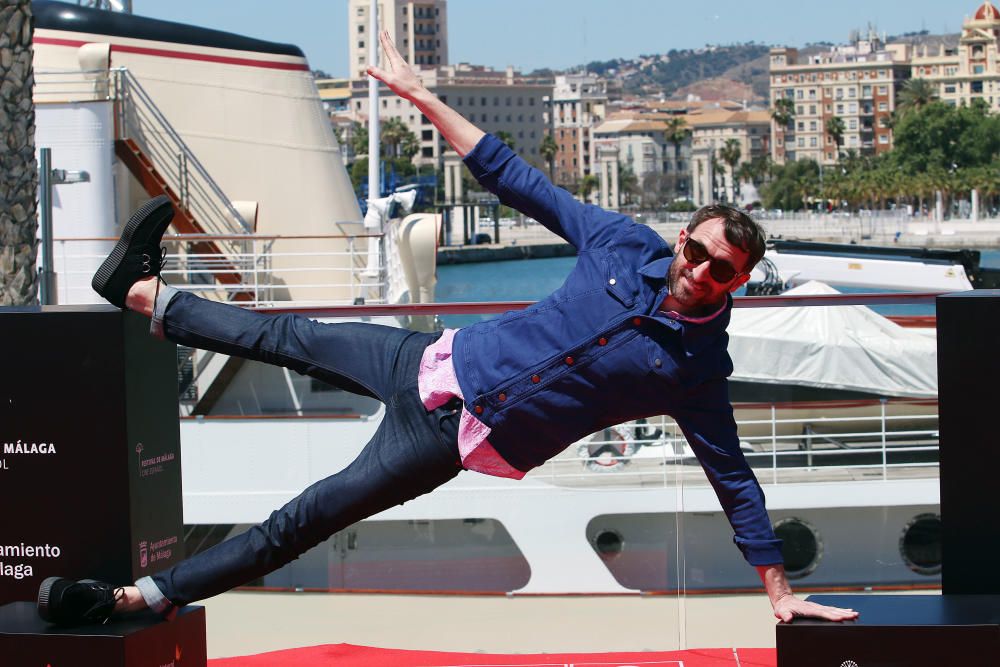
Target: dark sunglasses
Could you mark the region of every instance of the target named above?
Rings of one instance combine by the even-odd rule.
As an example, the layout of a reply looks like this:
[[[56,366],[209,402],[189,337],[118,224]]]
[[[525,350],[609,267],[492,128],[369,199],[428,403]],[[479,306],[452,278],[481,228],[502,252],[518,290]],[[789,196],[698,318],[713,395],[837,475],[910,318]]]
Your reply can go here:
[[[729,262],[712,257],[703,244],[688,236],[684,241],[682,252],[685,259],[691,263],[696,265],[709,261],[709,273],[713,280],[721,284],[728,283],[740,275]]]

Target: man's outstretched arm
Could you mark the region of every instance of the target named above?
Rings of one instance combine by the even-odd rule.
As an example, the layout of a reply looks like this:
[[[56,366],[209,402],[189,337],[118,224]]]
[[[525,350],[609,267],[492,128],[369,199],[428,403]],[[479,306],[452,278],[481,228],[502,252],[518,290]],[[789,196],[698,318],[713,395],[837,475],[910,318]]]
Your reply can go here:
[[[369,65],[367,73],[386,84],[391,90],[402,98],[412,102],[437,129],[454,150],[463,158],[476,146],[485,133],[426,89],[416,75],[396,49],[386,30],[382,31],[379,38],[386,57],[386,70]]]
[[[417,76],[397,51],[387,33],[383,32],[380,38],[386,57],[386,68],[368,67],[368,74],[384,83],[396,94],[414,104],[439,131],[456,152],[464,158],[473,176],[503,203],[533,218],[582,251],[606,244],[630,222],[625,216],[581,203],[564,190],[553,185],[545,175],[522,160],[496,138],[485,138],[485,133],[426,89]]]

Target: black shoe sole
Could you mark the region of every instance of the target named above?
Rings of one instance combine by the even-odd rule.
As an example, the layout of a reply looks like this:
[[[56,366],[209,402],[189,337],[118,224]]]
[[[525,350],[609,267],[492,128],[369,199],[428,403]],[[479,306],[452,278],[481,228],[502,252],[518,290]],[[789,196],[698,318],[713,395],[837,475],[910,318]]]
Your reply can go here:
[[[93,290],[116,306],[124,308],[124,295],[121,303],[117,303],[113,295],[106,295],[107,288],[126,255],[135,231],[152,216],[158,214],[165,214],[165,218],[161,218],[156,222],[157,226],[162,225],[164,232],[172,219],[174,212],[171,200],[165,195],[160,195],[146,202],[131,216],[114,248],[96,272],[92,280],[92,286]]]
[[[40,585],[37,601],[37,609],[40,617],[47,622],[53,622],[50,614],[51,606],[50,596],[53,585],[64,577],[47,577]]]

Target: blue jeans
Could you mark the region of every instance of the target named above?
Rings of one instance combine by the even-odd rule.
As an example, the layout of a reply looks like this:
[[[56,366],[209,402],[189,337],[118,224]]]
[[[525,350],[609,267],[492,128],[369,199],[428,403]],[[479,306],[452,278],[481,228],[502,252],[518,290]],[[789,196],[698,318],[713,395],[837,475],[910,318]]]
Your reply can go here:
[[[279,568],[347,526],[433,490],[456,476],[462,467],[456,444],[460,402],[427,412],[420,399],[416,383],[422,352],[439,336],[366,323],[320,323],[295,315],[266,315],[207,300],[164,287],[158,297],[152,328],[179,344],[282,366],[353,392],[377,398],[386,405],[385,416],[372,439],[347,468],[315,483],[270,516],[264,523],[136,583],[150,607],[164,614],[179,606],[224,592]]]

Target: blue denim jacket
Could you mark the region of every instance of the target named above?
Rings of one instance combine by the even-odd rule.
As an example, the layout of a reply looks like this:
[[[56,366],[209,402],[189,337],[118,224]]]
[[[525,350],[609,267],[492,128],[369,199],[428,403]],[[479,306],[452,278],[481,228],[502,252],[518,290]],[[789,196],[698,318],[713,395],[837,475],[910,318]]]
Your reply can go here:
[[[513,467],[526,471],[540,465],[583,436],[621,422],[664,414],[674,417],[698,457],[735,531],[734,541],[751,565],[782,563],[780,540],[776,539],[764,506],[764,494],[741,452],[726,382],[734,367],[726,350],[732,299],[720,315],[701,325],[666,318],[658,309],[667,294],[666,275],[673,257],[670,247],[655,231],[623,215],[579,202],[527,164],[493,135],[486,135],[464,159],[476,179],[505,204],[530,216],[578,248],[578,261],[561,288],[531,307],[459,330],[453,348],[456,374],[469,410],[492,429],[488,441]]]

